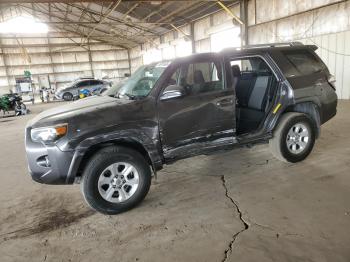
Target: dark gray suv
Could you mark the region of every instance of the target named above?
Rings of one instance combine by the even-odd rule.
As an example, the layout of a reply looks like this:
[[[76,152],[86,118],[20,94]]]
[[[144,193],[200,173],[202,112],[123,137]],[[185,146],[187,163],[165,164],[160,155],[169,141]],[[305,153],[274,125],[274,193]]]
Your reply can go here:
[[[184,158],[264,142],[269,143],[272,153],[279,159],[290,162],[302,161],[309,155],[320,132],[320,126],[336,114],[337,100],[333,78],[325,65],[315,53],[316,46],[293,43],[225,50],[219,53],[204,53],[176,59],[165,65],[160,63],[151,65],[131,83],[126,82],[122,87],[112,88],[100,96],[89,98],[43,112],[29,122],[26,128],[26,150],[31,176],[37,182],[49,184],[64,184],[81,183],[82,192],[86,201],[93,209],[106,214],[116,214],[130,209],[143,200],[150,188],[152,173],[156,174],[163,166]]]

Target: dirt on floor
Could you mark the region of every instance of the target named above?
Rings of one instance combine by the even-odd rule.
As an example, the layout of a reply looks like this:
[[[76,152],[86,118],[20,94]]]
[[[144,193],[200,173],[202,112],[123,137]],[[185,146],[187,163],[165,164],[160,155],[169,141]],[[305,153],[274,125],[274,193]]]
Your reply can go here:
[[[43,110],[57,105],[57,103],[31,106],[31,115],[0,119],[0,261],[176,261],[327,261],[350,261],[350,171],[350,141],[348,137],[350,126],[348,115],[350,111],[350,102],[340,102],[338,115],[323,126],[320,139],[316,143],[314,150],[308,159],[299,164],[287,164],[274,159],[270,153],[267,145],[246,148],[210,156],[200,156],[178,162],[164,168],[153,182],[149,194],[140,206],[128,212],[115,216],[105,216],[90,210],[84,202],[78,185],[68,186],[56,186],[42,185],[32,181],[27,171],[24,149],[24,128],[27,121]]]

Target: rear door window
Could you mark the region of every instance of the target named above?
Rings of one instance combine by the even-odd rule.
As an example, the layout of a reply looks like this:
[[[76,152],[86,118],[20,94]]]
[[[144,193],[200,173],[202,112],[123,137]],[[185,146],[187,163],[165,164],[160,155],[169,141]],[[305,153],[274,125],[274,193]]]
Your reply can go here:
[[[290,51],[284,51],[282,52],[292,66],[288,72],[286,72],[286,76],[289,77],[297,76],[301,76],[313,74],[321,71],[325,69],[325,68],[324,64],[317,59],[314,54],[313,54],[307,50],[292,50]]]

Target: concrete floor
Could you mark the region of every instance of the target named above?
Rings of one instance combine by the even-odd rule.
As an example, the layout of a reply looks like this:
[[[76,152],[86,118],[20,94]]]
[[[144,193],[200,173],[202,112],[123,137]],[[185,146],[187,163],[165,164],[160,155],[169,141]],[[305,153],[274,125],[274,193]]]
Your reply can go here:
[[[212,156],[201,156],[179,162],[161,171],[144,202],[138,208],[117,216],[106,216],[89,211],[80,194],[79,186],[50,186],[38,184],[32,181],[27,172],[23,144],[23,132],[26,122],[43,109],[55,104],[35,106],[31,115],[14,118],[0,119],[0,261],[201,261],[318,261],[350,261],[350,142],[349,138],[350,124],[350,102],[340,102],[338,115],[323,126],[321,137],[317,142],[313,152],[306,161],[296,164],[282,163],[272,157],[266,144],[249,149],[242,149]]]

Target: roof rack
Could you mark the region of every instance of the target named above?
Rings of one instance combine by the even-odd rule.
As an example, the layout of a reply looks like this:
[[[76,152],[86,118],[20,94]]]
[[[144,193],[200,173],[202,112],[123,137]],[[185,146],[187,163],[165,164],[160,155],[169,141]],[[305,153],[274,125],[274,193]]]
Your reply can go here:
[[[271,47],[289,46],[301,46],[304,44],[301,42],[295,41],[297,42],[285,42],[273,43],[263,44],[251,45],[243,46],[242,49],[252,48],[256,48]]]

